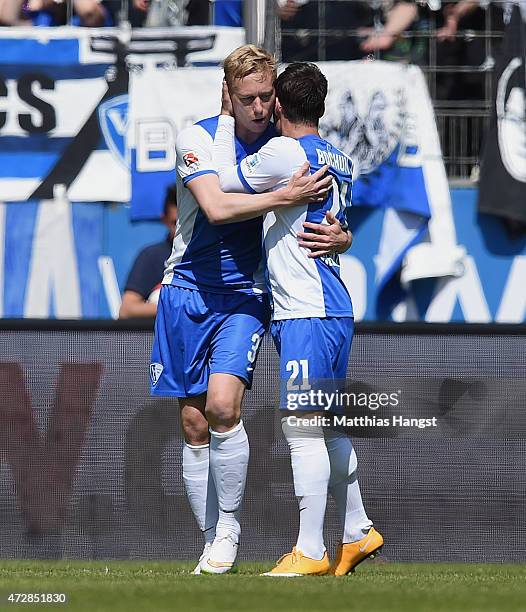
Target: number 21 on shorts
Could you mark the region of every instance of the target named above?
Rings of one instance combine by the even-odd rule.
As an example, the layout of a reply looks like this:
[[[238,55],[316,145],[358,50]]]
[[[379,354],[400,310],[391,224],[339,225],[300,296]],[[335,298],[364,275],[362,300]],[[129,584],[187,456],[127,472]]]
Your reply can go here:
[[[287,382],[287,390],[292,391],[306,391],[311,389],[311,386],[309,382],[309,363],[307,359],[300,360],[291,360],[286,363],[286,371],[291,373]]]

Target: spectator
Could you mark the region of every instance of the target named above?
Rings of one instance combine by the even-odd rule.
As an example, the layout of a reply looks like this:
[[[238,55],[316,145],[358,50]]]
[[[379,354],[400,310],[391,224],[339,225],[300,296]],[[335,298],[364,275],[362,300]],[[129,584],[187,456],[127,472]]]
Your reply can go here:
[[[281,19],[284,32],[282,39],[282,57],[284,61],[308,60],[312,61],[325,60],[360,59],[374,51],[391,49],[398,40],[400,34],[414,22],[418,15],[418,8],[414,2],[399,0],[377,2],[356,0],[347,2],[312,2],[301,0],[277,0],[278,4],[277,12]],[[315,31],[319,29],[332,31],[330,35],[323,38]],[[384,24],[379,32],[377,28]],[[355,32],[350,36],[349,31]]]
[[[455,40],[459,23],[465,17],[475,11],[479,6],[479,0],[461,0],[454,4],[450,4],[446,5],[443,12],[444,18],[444,24],[437,32],[437,38],[439,42],[447,41],[451,42]]]
[[[243,27],[243,6],[241,0],[214,0],[212,4],[213,8],[212,24],[218,26]]]
[[[23,24],[22,13],[22,9],[24,4],[24,0],[0,0],[0,26],[9,26]]]
[[[210,0],[133,0],[133,6],[138,14],[142,14],[144,25],[153,27],[164,26],[169,27],[187,25],[208,25],[210,22]]]
[[[437,50],[437,63],[442,66],[471,66],[476,68],[468,72],[462,73],[456,73],[445,72],[437,76],[437,100],[482,100],[486,97],[485,86],[485,71],[477,68],[485,67],[490,70],[498,49],[498,42],[489,38],[490,46],[488,50],[487,42],[483,37],[472,35],[486,31],[487,11],[490,11],[491,31],[503,31],[503,14],[501,8],[506,7],[502,2],[492,3],[481,0],[460,0],[460,2],[446,5],[443,12],[443,25],[437,29],[437,40],[439,44]],[[460,35],[459,29],[460,24],[465,32]]]
[[[400,61],[418,64],[423,64],[427,57],[427,42],[425,38],[417,36],[416,32],[425,30],[430,27],[422,5],[415,2],[401,1],[393,3],[385,12],[382,27],[373,29],[369,28],[360,29],[360,36],[367,36],[360,44],[360,49],[365,53],[378,53],[381,59],[391,61]],[[401,36],[403,32],[408,30],[415,30],[414,34],[406,38]]]
[[[54,26],[67,25],[67,3],[63,0],[0,0],[0,25],[24,25],[31,24],[35,26]],[[73,0],[74,15],[71,21],[71,25],[90,27],[98,27],[114,25],[113,15],[104,1],[94,0]]]
[[[105,27],[114,25],[114,18],[109,8],[104,1],[97,0],[73,0],[74,13],[72,25],[76,25],[88,27]]]
[[[144,317],[155,317],[157,309],[157,300],[164,269],[164,265],[171,252],[173,239],[175,234],[177,215],[176,193],[175,186],[170,186],[167,191],[163,213],[161,219],[168,228],[169,232],[165,240],[147,247],[142,250],[136,258],[130,272],[126,283],[119,314],[120,319]]]

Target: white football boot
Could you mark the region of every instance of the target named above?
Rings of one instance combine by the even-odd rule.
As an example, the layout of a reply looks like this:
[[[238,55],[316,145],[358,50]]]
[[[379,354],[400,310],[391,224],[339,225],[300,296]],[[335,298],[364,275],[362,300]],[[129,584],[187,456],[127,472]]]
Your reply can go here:
[[[200,575],[201,573],[201,566],[208,558],[212,544],[211,542],[206,542],[205,545],[201,555],[198,562],[196,566],[192,572],[193,575]]]
[[[211,547],[207,558],[200,564],[202,573],[209,574],[217,574],[234,573],[238,570],[235,565],[238,549],[238,542],[236,536],[230,533],[225,535],[216,535]]]

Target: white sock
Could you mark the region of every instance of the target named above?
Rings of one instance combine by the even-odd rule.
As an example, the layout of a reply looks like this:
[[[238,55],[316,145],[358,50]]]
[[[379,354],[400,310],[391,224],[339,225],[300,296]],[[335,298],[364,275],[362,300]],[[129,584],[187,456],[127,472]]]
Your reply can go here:
[[[326,551],[323,538],[323,527],[327,498],[327,494],[330,472],[330,464],[322,429],[317,427],[290,425],[288,421],[289,417],[283,417],[282,422],[282,429],[290,448],[295,493],[298,499],[300,514],[300,527],[296,547],[308,557],[315,559],[321,559]]]
[[[209,445],[196,446],[185,443],[183,447],[183,478],[188,499],[199,527],[203,533],[205,543],[212,542],[215,537],[216,525],[218,518],[218,503],[214,481],[209,472]]]
[[[325,548],[323,537],[323,528],[327,499],[327,494],[323,495],[306,495],[297,497],[299,506],[300,516],[300,524],[298,538],[296,544],[296,548],[300,550],[309,558],[320,560],[324,556]]]
[[[231,535],[238,540],[240,534],[239,511],[244,492],[249,458],[249,444],[247,435],[241,420],[238,425],[226,432],[219,433],[210,429],[211,438],[210,445],[210,468],[216,487],[219,509],[219,516],[216,531],[218,535]]]
[[[343,528],[342,543],[348,543],[360,540],[366,535],[372,525],[364,508],[357,476],[357,457],[349,437],[342,433],[325,429],[325,441],[330,459],[331,473],[329,485],[329,489],[336,503]]]

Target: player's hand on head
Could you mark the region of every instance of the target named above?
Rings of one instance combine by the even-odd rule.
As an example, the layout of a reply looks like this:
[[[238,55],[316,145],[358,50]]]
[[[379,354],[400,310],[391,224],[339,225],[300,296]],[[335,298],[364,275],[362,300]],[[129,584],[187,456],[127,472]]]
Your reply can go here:
[[[234,116],[232,103],[228,86],[226,79],[223,79],[222,86],[222,98],[221,115],[224,115],[232,117]]]
[[[332,177],[327,174],[328,166],[325,165],[313,174],[309,174],[310,164],[306,161],[292,176],[284,190],[287,190],[287,200],[289,205],[306,204],[324,201],[327,197],[332,186]]]
[[[326,214],[327,224],[319,224],[308,222],[303,222],[303,228],[311,231],[298,232],[297,236],[299,245],[309,250],[308,257],[312,258],[316,258],[333,253],[341,253],[348,249],[352,242],[352,234],[343,228],[340,223],[329,210]]]

